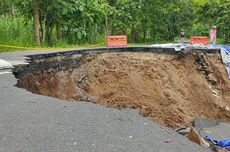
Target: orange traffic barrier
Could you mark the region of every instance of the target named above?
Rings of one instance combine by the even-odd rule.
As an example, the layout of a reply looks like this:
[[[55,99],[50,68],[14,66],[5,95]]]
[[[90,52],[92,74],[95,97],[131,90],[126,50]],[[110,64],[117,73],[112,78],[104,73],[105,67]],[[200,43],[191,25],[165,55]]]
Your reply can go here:
[[[190,44],[195,44],[208,45],[209,44],[209,40],[207,36],[191,36],[190,40]]]
[[[125,35],[121,35],[117,36],[108,36],[106,37],[106,41],[107,47],[127,47],[127,36]]]

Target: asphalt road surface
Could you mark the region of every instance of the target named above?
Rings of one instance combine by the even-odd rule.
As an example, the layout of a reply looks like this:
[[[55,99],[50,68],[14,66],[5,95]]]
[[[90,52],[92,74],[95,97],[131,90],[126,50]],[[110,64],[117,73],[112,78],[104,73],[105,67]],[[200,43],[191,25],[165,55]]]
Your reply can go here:
[[[120,110],[109,108],[94,104],[83,102],[67,102],[57,99],[33,94],[23,89],[18,88],[14,86],[17,81],[13,75],[13,74],[0,74],[0,151],[3,152],[197,152],[208,151],[191,142],[186,138],[149,120],[139,116],[138,111],[134,110]],[[0,59],[15,63],[20,63],[24,61],[24,55],[41,53],[37,51],[35,52],[24,52],[4,53],[0,54]]]

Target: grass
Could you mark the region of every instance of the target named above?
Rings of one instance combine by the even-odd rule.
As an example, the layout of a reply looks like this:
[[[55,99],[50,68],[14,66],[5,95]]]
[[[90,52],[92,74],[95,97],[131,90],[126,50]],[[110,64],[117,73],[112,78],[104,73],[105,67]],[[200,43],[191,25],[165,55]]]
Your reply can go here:
[[[20,51],[17,49],[13,49],[1,48],[0,46],[0,53],[9,52]]]
[[[13,48],[1,47],[0,45],[0,53],[7,52],[22,51],[38,50],[71,50],[83,48],[101,47],[103,47],[106,45],[103,43],[99,43],[101,44],[92,44],[76,45],[66,45],[58,47],[47,47],[43,46],[45,47],[28,48],[22,49],[24,48]]]
[[[14,19],[10,16],[1,16],[0,19],[0,44],[6,44],[17,45],[28,46],[32,46],[34,45],[33,38],[33,24],[31,20],[27,20],[23,17],[18,17],[15,19]]]
[[[99,43],[101,44],[92,44],[76,45],[67,45],[60,47],[55,47],[49,48],[45,47],[41,47],[33,49],[32,48],[30,49],[24,49],[10,48],[0,47],[0,53],[7,52],[22,51],[37,50],[70,50],[77,49],[86,48],[101,47],[105,47],[105,44],[103,43]],[[131,43],[127,45],[130,46],[141,46],[150,45],[154,43]]]

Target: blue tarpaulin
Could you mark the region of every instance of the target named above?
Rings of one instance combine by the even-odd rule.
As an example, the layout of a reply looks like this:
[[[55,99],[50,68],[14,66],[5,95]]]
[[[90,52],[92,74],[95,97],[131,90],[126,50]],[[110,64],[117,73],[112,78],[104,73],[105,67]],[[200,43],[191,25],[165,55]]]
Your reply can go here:
[[[230,55],[230,46],[220,45],[218,45],[222,48],[224,48]]]
[[[220,45],[214,47],[216,48],[220,48],[221,50],[221,55],[223,63],[226,65],[227,73],[228,73],[228,77],[230,80],[230,46]]]
[[[224,148],[229,149],[230,147],[230,140],[220,140],[207,136],[206,135],[206,139],[210,141],[214,144],[222,148]]]
[[[230,46],[218,45],[219,46],[215,46],[215,48],[219,48],[220,50],[223,63],[226,64],[230,63]]]

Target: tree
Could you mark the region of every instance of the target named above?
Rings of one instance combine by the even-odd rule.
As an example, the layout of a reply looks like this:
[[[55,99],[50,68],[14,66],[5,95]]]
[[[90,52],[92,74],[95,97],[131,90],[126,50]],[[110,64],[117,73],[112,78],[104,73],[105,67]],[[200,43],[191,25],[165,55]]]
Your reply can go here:
[[[39,31],[40,33],[39,22],[39,8],[40,0],[33,0],[33,10],[34,24],[34,33],[35,41],[35,45],[38,46],[40,45],[40,36]]]
[[[216,22],[220,31],[221,31],[222,37],[224,38],[225,42],[228,42],[230,39],[230,17],[229,19],[230,13],[230,1],[228,0],[223,0],[221,3],[220,7],[218,7],[218,11],[216,12],[219,12],[218,16],[216,20]]]
[[[25,24],[30,21],[34,21],[34,35],[35,45],[39,46],[39,44],[52,46],[54,44],[58,42],[69,44],[97,43],[97,40],[102,41],[104,36],[109,35],[118,35],[123,34],[128,35],[129,41],[136,42],[145,42],[149,41],[154,42],[165,41],[173,41],[183,29],[189,35],[208,35],[209,28],[214,24],[218,26],[219,33],[219,37],[223,38],[227,41],[229,38],[229,18],[230,14],[229,9],[230,0],[115,0],[47,0],[0,0],[0,14],[5,15],[15,16],[16,19],[18,15],[25,17]]]

